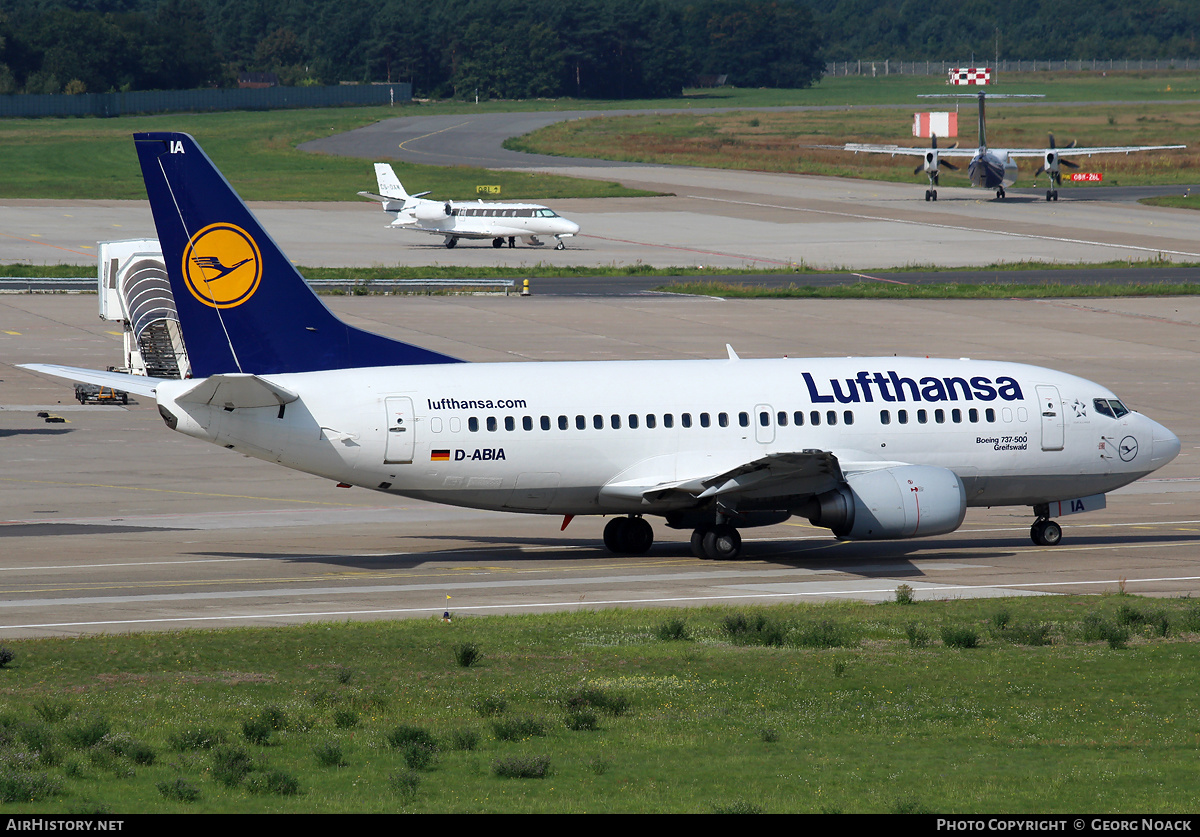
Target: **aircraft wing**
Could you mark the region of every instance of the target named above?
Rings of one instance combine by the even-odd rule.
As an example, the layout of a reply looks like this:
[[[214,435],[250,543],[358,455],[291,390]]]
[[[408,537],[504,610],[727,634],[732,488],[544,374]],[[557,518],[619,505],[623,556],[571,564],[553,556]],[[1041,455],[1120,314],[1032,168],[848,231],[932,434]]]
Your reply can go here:
[[[1156,146],[1123,146],[1101,147],[1071,147],[1049,148],[1028,148],[1006,149],[1005,153],[1013,157],[1043,157],[1050,152],[1069,157],[1086,156],[1098,154],[1109,154],[1143,152],[1149,151],[1183,149],[1187,145],[1158,145]]]
[[[608,484],[601,489],[600,495],[614,499],[641,501],[647,504],[691,505],[696,502],[715,499],[786,497],[808,497],[837,487],[845,480],[837,456],[829,451],[805,450],[797,452],[772,453],[722,472],[682,479],[660,481],[643,478]]]
[[[107,371],[103,371],[49,364],[16,364],[21,368],[70,380],[115,389],[142,396],[154,397],[157,386],[167,379]]]
[[[899,146],[891,144],[847,143],[842,146],[815,146],[818,147],[851,152],[882,153],[893,155],[918,156],[924,156],[932,149],[928,146],[922,147]],[[979,150],[973,148],[937,148],[938,157],[944,158],[948,157],[969,158],[975,157]]]

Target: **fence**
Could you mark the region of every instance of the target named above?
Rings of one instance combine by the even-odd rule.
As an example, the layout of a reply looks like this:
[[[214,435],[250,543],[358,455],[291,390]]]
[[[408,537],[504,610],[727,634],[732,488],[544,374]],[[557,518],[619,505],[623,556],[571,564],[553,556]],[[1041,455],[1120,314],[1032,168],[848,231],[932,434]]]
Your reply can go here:
[[[142,91],[68,95],[25,94],[0,96],[0,117],[90,116],[113,117],[128,114],[172,112],[250,110],[391,104],[412,101],[411,83],[229,89],[222,88],[194,90]]]
[[[890,75],[947,76],[951,69],[961,67],[984,66],[991,67],[994,74],[1057,71],[1077,72],[1092,71],[1098,72],[1122,70],[1200,70],[1200,58],[1033,60],[996,61],[986,58],[979,58],[974,61],[940,61],[853,60],[826,63],[825,76],[885,76]]]

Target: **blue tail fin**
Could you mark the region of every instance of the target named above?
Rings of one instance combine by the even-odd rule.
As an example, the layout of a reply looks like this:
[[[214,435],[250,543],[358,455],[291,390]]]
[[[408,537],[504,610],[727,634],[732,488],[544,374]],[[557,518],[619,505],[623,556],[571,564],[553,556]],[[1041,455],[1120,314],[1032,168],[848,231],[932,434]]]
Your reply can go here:
[[[383,366],[459,362],[454,358],[357,329],[338,320],[312,291],[193,138],[186,133],[135,133],[135,142],[190,361],[196,377],[231,372],[265,374]]]

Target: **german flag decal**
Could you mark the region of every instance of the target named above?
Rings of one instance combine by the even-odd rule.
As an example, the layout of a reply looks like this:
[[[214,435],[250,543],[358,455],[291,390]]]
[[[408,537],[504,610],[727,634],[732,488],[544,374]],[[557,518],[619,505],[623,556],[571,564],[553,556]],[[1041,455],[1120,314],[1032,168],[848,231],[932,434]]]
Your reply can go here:
[[[447,448],[442,450],[431,450],[431,461],[450,461],[450,452]]]

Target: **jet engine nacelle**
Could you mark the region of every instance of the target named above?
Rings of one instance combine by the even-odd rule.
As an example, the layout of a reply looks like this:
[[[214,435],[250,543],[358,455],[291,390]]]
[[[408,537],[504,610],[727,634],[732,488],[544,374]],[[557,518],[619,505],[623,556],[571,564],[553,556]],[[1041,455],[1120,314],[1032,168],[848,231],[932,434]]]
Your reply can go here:
[[[431,201],[418,203],[414,209],[415,216],[418,220],[430,222],[444,220],[447,216],[451,215],[451,208],[448,203],[444,205]]]
[[[877,540],[900,539],[945,534],[956,530],[965,518],[966,496],[964,487],[957,474],[945,468],[912,465],[889,468],[849,476],[843,486],[815,497],[804,511],[813,525],[830,528],[838,538],[849,540]]]

